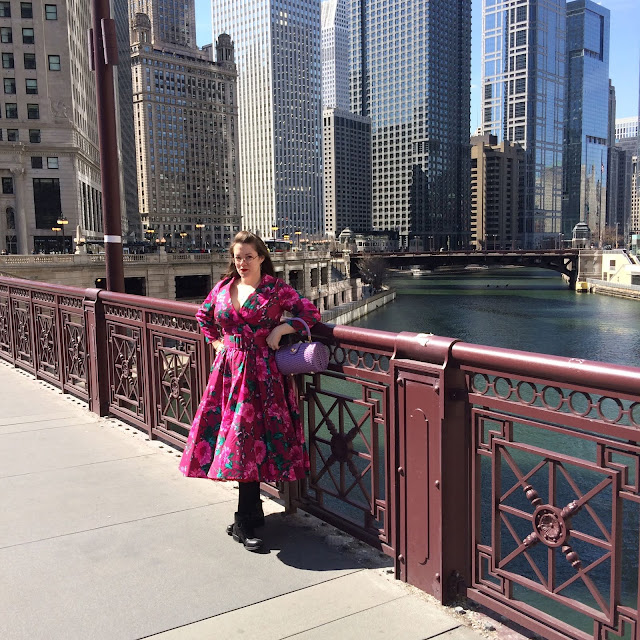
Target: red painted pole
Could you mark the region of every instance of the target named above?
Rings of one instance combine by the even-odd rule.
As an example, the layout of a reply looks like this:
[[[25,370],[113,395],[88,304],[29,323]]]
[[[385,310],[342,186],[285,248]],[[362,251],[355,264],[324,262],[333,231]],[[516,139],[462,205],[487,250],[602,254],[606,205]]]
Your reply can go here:
[[[90,39],[96,80],[97,109],[99,137],[104,233],[105,259],[107,290],[124,293],[122,234],[119,181],[119,166],[117,148],[117,133],[113,73],[113,65],[117,63],[117,47],[114,22],[110,17],[109,0],[92,0],[93,10],[93,35]]]

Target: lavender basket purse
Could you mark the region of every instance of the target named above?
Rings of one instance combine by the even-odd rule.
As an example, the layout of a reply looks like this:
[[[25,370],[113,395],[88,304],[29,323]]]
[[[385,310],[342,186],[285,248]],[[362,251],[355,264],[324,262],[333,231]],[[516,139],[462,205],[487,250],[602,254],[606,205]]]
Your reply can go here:
[[[300,318],[292,318],[303,324],[307,333],[308,341],[299,342],[289,345],[280,347],[275,354],[275,358],[278,369],[282,375],[309,374],[322,372],[328,368],[330,355],[329,348],[325,345],[319,342],[312,342],[310,330],[306,322]]]

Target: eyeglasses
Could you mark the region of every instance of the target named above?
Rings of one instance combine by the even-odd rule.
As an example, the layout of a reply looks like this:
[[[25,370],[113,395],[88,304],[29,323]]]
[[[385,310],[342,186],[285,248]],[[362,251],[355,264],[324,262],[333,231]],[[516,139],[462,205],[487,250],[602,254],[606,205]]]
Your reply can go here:
[[[244,261],[248,266],[250,264],[258,257],[254,255],[250,255],[244,257],[234,256],[234,261],[236,264],[240,264]]]

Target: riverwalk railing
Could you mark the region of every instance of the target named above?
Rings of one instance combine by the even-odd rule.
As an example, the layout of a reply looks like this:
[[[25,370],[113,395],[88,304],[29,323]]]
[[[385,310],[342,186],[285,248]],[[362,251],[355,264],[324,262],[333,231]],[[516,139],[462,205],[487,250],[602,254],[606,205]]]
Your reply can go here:
[[[596,640],[638,637],[640,484],[640,369],[473,345],[427,334],[394,333],[323,324],[313,334],[331,348],[329,371],[297,379],[311,462],[309,479],[283,492],[287,508],[301,507],[393,556],[397,575],[446,602],[462,594],[549,639]],[[82,399],[99,415],[110,414],[178,447],[183,446],[211,365],[211,354],[194,320],[195,305],[88,289],[79,289],[0,277],[0,357]]]

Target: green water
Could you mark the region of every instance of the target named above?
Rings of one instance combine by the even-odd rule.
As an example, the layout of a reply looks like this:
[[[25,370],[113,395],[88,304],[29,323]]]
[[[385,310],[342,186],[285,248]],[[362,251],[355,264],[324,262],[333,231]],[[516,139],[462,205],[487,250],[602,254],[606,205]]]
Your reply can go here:
[[[502,269],[461,275],[393,275],[388,283],[398,291],[395,301],[353,323],[357,326],[396,332],[402,331],[423,332],[458,338],[466,342],[640,367],[640,300],[620,299],[602,295],[572,292],[558,275],[547,270]]]

